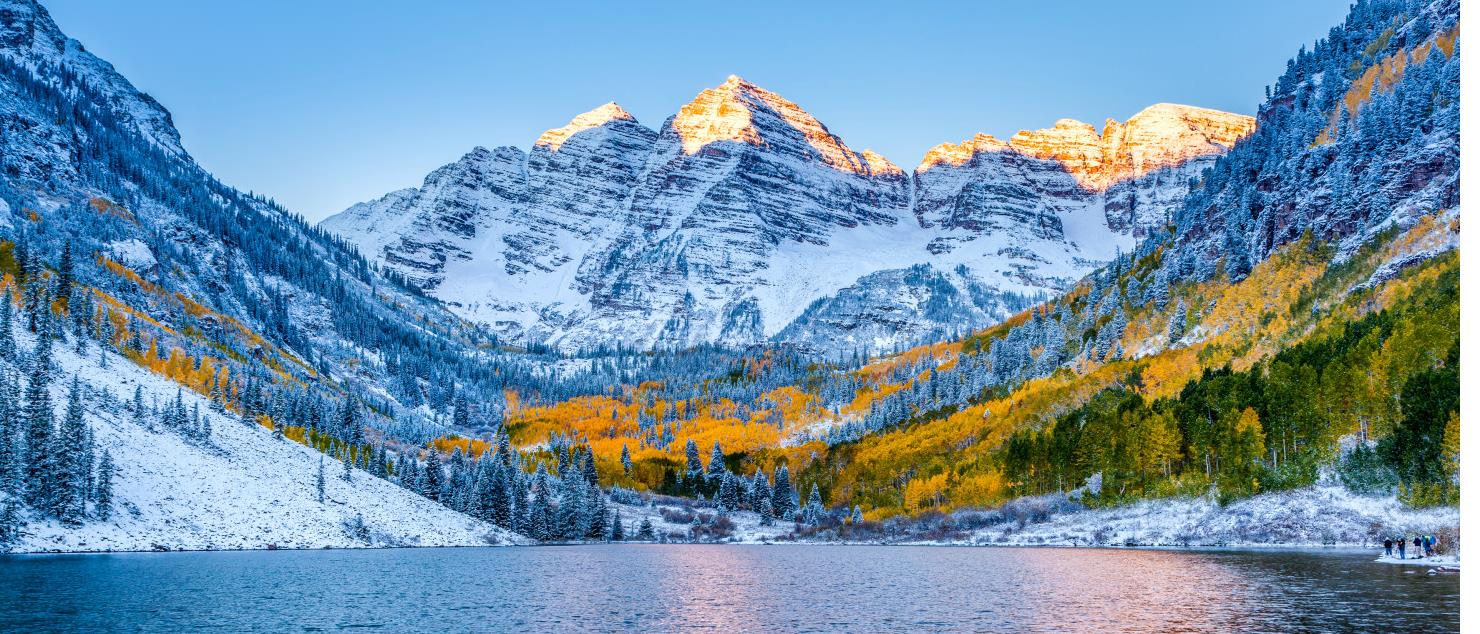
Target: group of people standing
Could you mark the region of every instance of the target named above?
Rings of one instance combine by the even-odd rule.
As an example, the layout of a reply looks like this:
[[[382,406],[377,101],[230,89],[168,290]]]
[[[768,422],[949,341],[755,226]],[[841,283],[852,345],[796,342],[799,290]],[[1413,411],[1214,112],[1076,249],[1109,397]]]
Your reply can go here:
[[[1413,537],[1411,541],[1415,554],[1415,558],[1429,557],[1433,556],[1440,540],[1437,535],[1421,535]],[[1406,559],[1408,540],[1404,537],[1400,537],[1396,541],[1390,538],[1385,538],[1383,543],[1386,557],[1392,557],[1394,548],[1396,546],[1399,559]]]

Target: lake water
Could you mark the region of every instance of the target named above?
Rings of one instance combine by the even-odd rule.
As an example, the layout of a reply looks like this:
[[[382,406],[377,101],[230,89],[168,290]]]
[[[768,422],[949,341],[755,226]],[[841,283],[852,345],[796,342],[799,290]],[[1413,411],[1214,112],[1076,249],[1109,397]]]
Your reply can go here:
[[[346,629],[397,631],[755,631],[1193,632],[1318,631],[1459,631],[1459,575],[1425,576],[1426,567],[1375,564],[1371,552],[1208,552],[1066,549],[816,546],[597,545],[568,547],[306,551],[16,556],[0,557],[0,632],[201,631],[316,631]]]

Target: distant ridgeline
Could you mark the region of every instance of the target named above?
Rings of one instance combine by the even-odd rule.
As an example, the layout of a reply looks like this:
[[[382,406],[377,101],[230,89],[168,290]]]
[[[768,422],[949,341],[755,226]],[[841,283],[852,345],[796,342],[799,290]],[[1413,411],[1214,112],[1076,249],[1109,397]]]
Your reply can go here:
[[[1458,499],[1458,1],[1364,1],[1310,50],[1300,50],[1259,111],[1258,128],[1197,178],[1167,227],[1149,227],[1140,245],[1049,299],[969,337],[884,354],[823,362],[793,347],[697,347],[661,353],[612,350],[576,356],[507,345],[269,200],[224,186],[186,155],[165,109],[59,31],[41,6],[26,0],[0,0],[0,348],[0,538],[8,544],[37,523],[102,524],[116,505],[112,470],[91,438],[99,416],[178,434],[209,448],[212,420],[229,419],[282,442],[298,442],[476,518],[543,540],[622,536],[611,501],[637,490],[704,497],[708,504],[821,526],[995,504],[1023,495],[1070,491],[1093,504],[1214,492],[1224,499],[1308,485],[1330,472],[1356,492],[1396,492],[1413,505],[1451,504]],[[132,363],[178,384],[176,398],[146,398],[108,380],[107,363]],[[89,362],[62,375],[52,350]],[[204,415],[178,397],[192,391],[210,404]]]

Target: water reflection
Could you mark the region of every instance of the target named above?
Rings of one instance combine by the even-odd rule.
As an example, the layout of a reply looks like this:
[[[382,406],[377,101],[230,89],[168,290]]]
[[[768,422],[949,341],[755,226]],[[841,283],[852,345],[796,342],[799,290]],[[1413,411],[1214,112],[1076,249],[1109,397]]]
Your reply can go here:
[[[1212,552],[1028,549],[795,546],[664,546],[648,545],[491,549],[214,553],[147,555],[0,557],[0,631],[226,631],[373,628],[395,631],[668,631],[777,632],[781,631],[1162,632],[1291,631],[1458,631],[1458,576],[1425,576],[1422,568],[1375,564],[1370,553]]]

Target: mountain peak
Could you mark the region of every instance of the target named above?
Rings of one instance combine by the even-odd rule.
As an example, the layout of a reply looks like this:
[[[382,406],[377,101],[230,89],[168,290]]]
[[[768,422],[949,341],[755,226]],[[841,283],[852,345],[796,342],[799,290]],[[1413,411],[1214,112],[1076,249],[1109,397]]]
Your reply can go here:
[[[721,85],[703,91],[681,109],[669,124],[679,137],[684,154],[695,154],[708,145],[719,142],[736,142],[804,155],[841,171],[871,176],[876,160],[867,159],[850,149],[819,120],[795,103],[735,75],[730,75]]]
[[[536,147],[544,147],[552,151],[559,151],[560,147],[572,136],[583,131],[604,126],[619,121],[637,123],[636,118],[615,102],[608,102],[591,110],[576,116],[565,126],[548,130],[541,135],[535,143]]]
[[[1085,190],[1100,191],[1124,180],[1141,177],[1152,171],[1180,165],[1196,158],[1225,151],[1254,128],[1255,120],[1249,116],[1178,104],[1158,103],[1143,109],[1122,123],[1108,118],[1102,130],[1082,121],[1066,118],[1055,121],[1053,127],[1031,131],[1022,129],[1004,142],[984,133],[957,144],[947,143],[936,146],[927,152],[916,172],[942,165],[962,166],[978,153],[1011,151],[1033,158],[1058,162]]]

